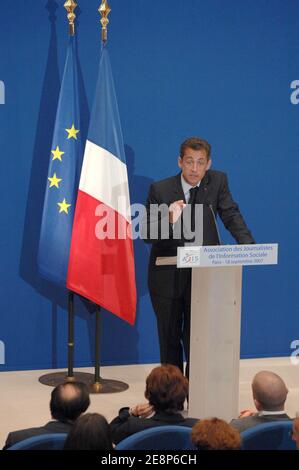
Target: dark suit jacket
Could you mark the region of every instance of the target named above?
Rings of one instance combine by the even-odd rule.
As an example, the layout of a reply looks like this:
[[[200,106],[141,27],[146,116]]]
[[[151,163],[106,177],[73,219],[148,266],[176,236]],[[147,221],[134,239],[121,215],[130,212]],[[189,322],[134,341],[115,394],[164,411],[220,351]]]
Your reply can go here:
[[[150,204],[164,204],[168,206],[173,202],[181,199],[185,201],[181,180],[181,172],[177,175],[154,183],[150,187],[147,203],[147,211],[146,228],[143,232],[144,241],[152,244],[148,276],[150,292],[166,297],[179,297],[186,287],[186,283],[190,281],[190,271],[186,269],[178,269],[174,266],[155,266],[156,258],[162,256],[177,256],[177,246],[184,246],[186,239],[173,239],[173,228],[169,223],[169,239],[162,239],[160,235],[158,239],[151,238],[150,229],[153,223],[157,223],[150,215]],[[219,241],[211,206],[215,215],[219,214],[222,222],[239,244],[252,244],[254,240],[239,210],[230,193],[226,174],[219,171],[208,170],[202,180],[197,194],[196,203],[203,204],[203,245],[218,245]],[[159,215],[158,223],[161,224],[161,216]]]
[[[292,419],[285,413],[283,411],[282,414],[278,415],[265,415],[259,416],[258,412],[256,415],[243,418],[233,419],[230,424],[241,432],[242,432],[259,424],[263,424],[268,423],[275,421],[287,421]]]
[[[7,449],[18,442],[28,438],[44,434],[59,433],[68,433],[72,427],[72,423],[65,423],[57,421],[50,421],[45,425],[41,427],[23,429],[9,433],[3,450]]]
[[[112,435],[112,439],[115,445],[127,437],[133,434],[146,429],[166,425],[179,425],[191,427],[199,420],[190,418],[185,418],[179,413],[172,414],[160,411],[161,412],[156,412],[154,416],[150,418],[141,418],[129,415],[129,407],[120,409],[118,417],[114,418],[110,425]]]

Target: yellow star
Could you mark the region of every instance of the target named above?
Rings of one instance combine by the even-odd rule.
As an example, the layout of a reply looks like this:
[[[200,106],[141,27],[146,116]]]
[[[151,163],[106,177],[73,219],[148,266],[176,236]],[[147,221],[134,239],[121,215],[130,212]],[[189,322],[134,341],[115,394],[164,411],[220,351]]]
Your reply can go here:
[[[80,131],[75,129],[74,123],[73,125],[72,123],[72,127],[68,129],[65,129],[68,134],[68,139],[73,138],[77,140],[77,133],[81,132]]]
[[[51,151],[51,152],[53,155],[53,160],[58,159],[61,161],[62,161],[61,155],[62,155],[66,152],[60,151],[59,146],[57,146],[56,149]]]
[[[58,183],[63,179],[57,178],[56,174],[55,172],[53,176],[48,178],[49,182],[50,180],[50,184],[49,188],[53,187],[54,186],[58,188],[59,188],[59,184]]]
[[[59,213],[66,212],[64,213],[68,214],[68,209],[71,205],[72,204],[67,204],[65,199],[65,197],[61,203],[57,203],[57,204],[60,208]]]

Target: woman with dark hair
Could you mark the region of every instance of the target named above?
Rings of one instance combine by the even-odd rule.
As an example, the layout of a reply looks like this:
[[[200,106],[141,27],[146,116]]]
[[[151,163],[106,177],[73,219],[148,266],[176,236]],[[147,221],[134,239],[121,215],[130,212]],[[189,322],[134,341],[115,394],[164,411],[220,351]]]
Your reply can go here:
[[[120,409],[119,414],[110,424],[113,442],[117,444],[126,437],[135,433],[155,426],[172,425],[181,425],[191,427],[198,421],[192,418],[184,418],[180,412],[184,407],[184,403],[188,393],[188,380],[184,376],[178,367],[171,365],[162,365],[152,370],[146,380],[145,397],[149,403],[138,405],[132,408],[126,407]]]
[[[239,431],[222,419],[214,418],[198,421],[192,429],[191,436],[192,443],[200,450],[239,450],[241,446],[241,439]]]
[[[79,417],[74,424],[65,441],[64,450],[97,450],[95,451],[109,450],[113,449],[109,425],[105,418],[101,415],[96,413],[88,413]]]

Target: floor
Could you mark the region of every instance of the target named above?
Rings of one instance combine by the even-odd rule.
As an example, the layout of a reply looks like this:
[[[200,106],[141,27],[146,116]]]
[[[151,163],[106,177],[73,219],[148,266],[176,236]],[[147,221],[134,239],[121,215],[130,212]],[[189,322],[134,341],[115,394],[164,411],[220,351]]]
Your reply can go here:
[[[52,371],[15,371],[0,373],[0,388],[1,392],[0,409],[0,448],[3,447],[8,432],[19,429],[42,425],[50,420],[49,407],[49,399],[52,388],[39,383],[38,378],[42,375]],[[101,367],[101,376],[106,379],[114,379],[123,381],[129,384],[129,388],[125,391],[119,393],[105,394],[92,394],[89,411],[102,413],[109,421],[116,416],[120,407],[133,405],[144,401],[145,378],[155,365],[140,365]],[[254,374],[261,370],[270,370],[279,374],[285,381],[289,389],[289,393],[286,406],[286,412],[293,417],[299,408],[299,365],[291,364],[290,358],[263,358],[261,359],[248,359],[240,361],[240,410],[244,409],[253,408],[251,392],[251,381]],[[79,369],[83,372],[94,372],[91,368]]]

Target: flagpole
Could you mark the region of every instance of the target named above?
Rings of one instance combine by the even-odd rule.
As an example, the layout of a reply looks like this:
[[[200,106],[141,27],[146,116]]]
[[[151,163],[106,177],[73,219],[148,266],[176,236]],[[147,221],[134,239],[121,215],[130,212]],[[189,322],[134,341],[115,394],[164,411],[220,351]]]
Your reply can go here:
[[[95,368],[94,383],[91,385],[90,390],[93,393],[107,393],[120,392],[125,390],[129,387],[127,383],[121,381],[109,379],[104,379],[100,377],[100,355],[101,333],[101,308],[98,304],[96,307],[96,315],[95,338]],[[107,41],[107,28],[109,21],[108,16],[111,11],[110,7],[107,0],[102,0],[100,7],[99,6],[98,11],[101,16],[102,35],[101,33],[102,49]]]
[[[109,389],[109,381],[103,381],[100,377],[100,348],[101,340],[100,336],[101,330],[101,307],[97,305],[96,308],[96,312],[95,341],[95,365],[94,382],[91,386],[91,393],[103,393],[103,384],[106,382],[106,386],[108,384]],[[108,16],[111,10],[108,4],[107,0],[102,0],[102,2],[98,9],[101,16],[102,34],[101,38],[102,40],[102,45],[104,45],[107,40],[107,28],[109,21]]]
[[[89,373],[81,372],[74,373],[74,298],[74,294],[72,291],[68,291],[68,343],[67,347],[68,353],[68,372],[59,372],[42,375],[38,381],[44,385],[52,386],[56,386],[69,381],[82,381],[90,387],[93,382],[93,375]],[[66,0],[63,7],[66,8],[69,27],[69,36],[75,36],[75,20],[76,16],[74,12],[78,4],[73,0]]]
[[[74,12],[74,11],[78,5],[77,4],[74,0],[66,0],[64,4],[64,7],[67,11],[67,16],[69,24],[69,34],[70,36],[74,36],[75,34],[75,20],[76,16]]]
[[[107,41],[107,27],[109,22],[108,17],[111,11],[111,9],[109,5],[107,0],[102,0],[102,2],[98,10],[101,16],[101,20],[100,20],[102,27],[102,34],[101,36],[103,46]]]
[[[96,315],[95,336],[95,365],[94,382],[91,386],[91,391],[94,393],[101,393],[103,388],[103,386],[101,382],[100,373],[100,351],[101,337],[100,339],[101,331],[101,307],[97,305],[96,310],[95,317]]]
[[[68,293],[68,369],[67,380],[69,381],[73,381],[74,379],[73,365],[74,363],[74,293],[70,291]]]

